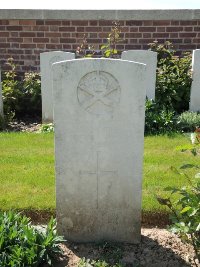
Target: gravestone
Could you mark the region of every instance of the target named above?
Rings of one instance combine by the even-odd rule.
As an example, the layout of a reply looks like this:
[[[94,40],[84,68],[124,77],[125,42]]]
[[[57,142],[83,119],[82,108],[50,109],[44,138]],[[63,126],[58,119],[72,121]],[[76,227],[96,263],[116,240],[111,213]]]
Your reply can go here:
[[[54,99],[55,147],[56,169],[56,204],[58,231],[68,240],[79,242],[113,241],[137,243],[140,241],[141,219],[142,164],[143,160],[144,126],[146,66],[138,63],[123,60],[107,59],[77,59],[53,64],[54,89],[53,87]]]
[[[146,50],[128,50],[130,51],[126,51],[122,52],[121,59],[125,60],[129,60],[146,64],[147,76],[147,84],[146,88],[147,98],[150,99],[155,99],[155,92],[156,78],[157,58],[157,52],[150,51]]]
[[[40,54],[41,75],[41,84],[42,104],[42,121],[46,123],[54,122],[53,121],[53,98],[52,85],[53,87],[52,80],[52,65],[53,63],[65,60],[74,59],[76,54],[72,53],[59,51],[54,51],[52,52],[45,52]]]
[[[190,111],[195,111],[193,112],[200,111],[200,49],[198,49],[193,51],[192,64],[192,73],[193,71],[192,77],[193,79],[191,88],[190,99]]]
[[[2,89],[1,76],[1,67],[0,70],[0,116],[4,117],[3,116],[3,104],[2,93]]]

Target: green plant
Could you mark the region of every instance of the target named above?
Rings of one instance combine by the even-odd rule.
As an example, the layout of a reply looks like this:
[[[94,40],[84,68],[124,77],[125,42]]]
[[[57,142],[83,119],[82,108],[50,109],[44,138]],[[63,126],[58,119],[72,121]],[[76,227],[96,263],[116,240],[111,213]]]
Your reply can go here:
[[[180,130],[186,132],[192,132],[198,127],[200,127],[200,114],[196,112],[193,112],[188,111],[184,112],[177,117],[177,125]]]
[[[113,265],[109,265],[107,262],[99,260],[92,260],[83,258],[81,259],[80,260],[78,264],[78,267],[122,267],[122,265],[117,263],[118,264]]]
[[[20,113],[21,111],[22,115],[27,114],[31,115],[40,114],[41,112],[41,105],[42,107],[41,98],[41,78],[39,73],[33,72],[26,72],[24,75],[22,90],[22,96],[20,99]]]
[[[183,241],[191,243],[194,248],[196,256],[200,264],[200,179],[200,173],[196,174],[194,180],[190,179],[190,176],[185,173],[179,172],[176,168],[172,167],[175,173],[186,178],[188,185],[181,188],[175,187],[170,186],[165,188],[165,191],[171,192],[171,197],[165,198],[157,197],[158,202],[162,205],[167,206],[172,212],[171,216],[172,224],[169,229],[174,233],[179,234]],[[196,156],[197,154],[197,149],[196,144],[199,145],[200,141],[200,129],[196,129],[194,134],[195,134],[192,138],[192,148],[189,148],[193,155]],[[180,167],[181,171],[182,170],[193,168],[200,169],[200,166],[195,164],[185,164]],[[172,199],[173,194],[178,195],[177,200]],[[197,266],[196,260],[194,261],[196,265]],[[188,150],[186,149],[181,151]]]
[[[62,251],[59,245],[63,240],[63,238],[57,235],[55,227],[56,227],[56,223],[54,219],[51,219],[49,223],[45,232],[43,232],[32,226],[29,219],[21,214],[10,211],[8,212],[0,213],[0,230],[1,234],[0,239],[0,267],[35,267],[39,266],[45,262],[48,266],[53,266],[53,261],[57,255],[61,255]]]
[[[155,101],[151,100],[147,100],[145,106],[145,133],[148,134],[161,134],[170,133],[176,131],[176,124],[175,113],[173,110],[169,110],[167,109],[163,106],[158,105]]]
[[[48,123],[50,124],[42,124],[41,129],[38,131],[42,133],[47,133],[54,132],[54,127],[53,123]]]
[[[103,53],[104,57],[108,58],[112,58],[117,57],[118,53],[118,51],[115,46],[123,40],[120,37],[121,32],[120,23],[117,21],[113,21],[113,25],[111,29],[111,31],[108,35],[107,39],[107,43],[101,46],[101,49]]]
[[[191,66],[192,59],[190,53],[186,53],[181,57],[175,55],[175,51],[173,49],[172,43],[168,42],[168,41],[163,44],[160,44],[156,41],[150,44],[150,50],[154,51],[158,53],[157,73],[156,80],[156,102],[164,105],[166,109],[174,110],[178,113],[188,110],[189,107],[190,91],[192,79]]]
[[[16,67],[17,67],[13,60],[13,58],[8,58],[8,60],[6,64],[10,67],[10,70],[3,73],[2,82],[2,93],[4,105],[4,113],[10,117],[12,118],[15,114],[20,108],[19,103],[19,99],[22,95],[21,89],[21,85],[19,81],[17,80]]]

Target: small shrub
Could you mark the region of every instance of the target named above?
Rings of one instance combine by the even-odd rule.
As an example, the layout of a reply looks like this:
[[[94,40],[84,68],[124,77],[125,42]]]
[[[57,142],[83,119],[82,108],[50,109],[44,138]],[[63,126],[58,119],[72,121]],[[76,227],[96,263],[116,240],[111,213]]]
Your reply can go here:
[[[14,63],[12,58],[9,58],[7,62],[7,64],[10,68],[10,70],[3,73],[2,82],[2,94],[4,106],[4,114],[9,116],[12,117],[20,110],[19,102],[19,98],[22,97],[21,86],[20,81],[17,80],[16,67],[16,66]]]
[[[192,77],[191,66],[192,58],[190,53],[186,53],[181,57],[175,55],[175,51],[173,49],[172,43],[166,41],[163,45],[156,42],[150,44],[150,50],[154,51],[158,53],[157,71],[156,80],[156,102],[165,106],[166,109],[173,110],[177,113],[181,113],[189,108],[190,91],[192,81]]]
[[[175,112],[171,110],[167,110],[165,107],[158,105],[155,101],[151,100],[147,100],[146,102],[145,109],[146,107],[145,114],[145,133],[148,134],[163,134],[173,132],[176,130]]]
[[[20,100],[20,111],[22,114],[22,115],[26,114],[33,115],[40,115],[41,113],[42,106],[41,97],[41,78],[39,73],[33,72],[26,72],[24,75],[22,90],[22,94],[23,96]]]
[[[195,129],[200,127],[200,114],[196,112],[193,112],[188,111],[184,112],[177,117],[178,128],[182,131],[187,132],[193,132]]]
[[[57,255],[61,255],[62,251],[58,245],[63,241],[63,238],[57,235],[55,227],[56,227],[56,223],[54,219],[51,219],[49,223],[45,232],[39,231],[35,227],[31,226],[30,220],[26,217],[20,214],[9,211],[0,214],[0,265],[2,267],[34,267],[41,266],[41,264],[47,264],[48,266],[52,266],[54,260]]]

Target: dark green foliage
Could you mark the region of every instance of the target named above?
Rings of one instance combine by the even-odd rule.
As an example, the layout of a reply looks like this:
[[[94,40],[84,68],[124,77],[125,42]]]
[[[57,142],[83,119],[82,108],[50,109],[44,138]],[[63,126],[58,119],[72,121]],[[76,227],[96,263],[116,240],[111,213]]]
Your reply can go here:
[[[4,113],[7,117],[11,119],[14,117],[18,117],[31,116],[40,115],[41,111],[41,87],[40,74],[31,72],[29,73],[25,73],[22,81],[20,81],[16,71],[16,66],[14,63],[12,58],[10,58],[7,63],[11,69],[3,73],[2,86],[2,91],[4,106]]]
[[[169,110],[174,110],[177,114],[189,109],[190,90],[192,80],[191,65],[192,60],[191,55],[192,54],[186,53],[181,57],[175,56],[175,52],[172,48],[172,44],[166,41],[164,45],[162,45],[155,42],[150,45],[150,49],[158,53],[157,73],[156,82],[156,102],[161,105],[165,106],[165,108]]]
[[[196,112],[191,112],[187,111],[185,112],[184,112],[177,117],[177,122],[179,130],[186,132],[195,132],[193,131],[197,128],[200,128],[200,114]]]
[[[16,213],[10,211],[0,214],[0,267],[34,267],[41,266],[45,263],[49,266],[53,266],[52,260],[53,261],[56,255],[60,255],[63,254],[58,244],[63,241],[62,237],[58,236],[55,229],[56,224],[54,219],[51,219],[47,227],[47,230],[42,232],[31,226],[30,220],[26,217]]]
[[[175,112],[167,109],[164,106],[158,105],[155,101],[151,100],[147,100],[146,103],[145,108],[146,106],[145,115],[145,134],[163,134],[172,132],[176,131],[176,123]]]

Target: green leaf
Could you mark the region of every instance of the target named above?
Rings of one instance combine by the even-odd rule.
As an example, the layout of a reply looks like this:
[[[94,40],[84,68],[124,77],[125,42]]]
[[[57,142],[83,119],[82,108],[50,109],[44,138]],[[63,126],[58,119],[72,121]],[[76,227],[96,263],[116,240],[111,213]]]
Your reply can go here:
[[[191,208],[190,206],[187,206],[183,208],[180,213],[182,214],[192,209]]]

